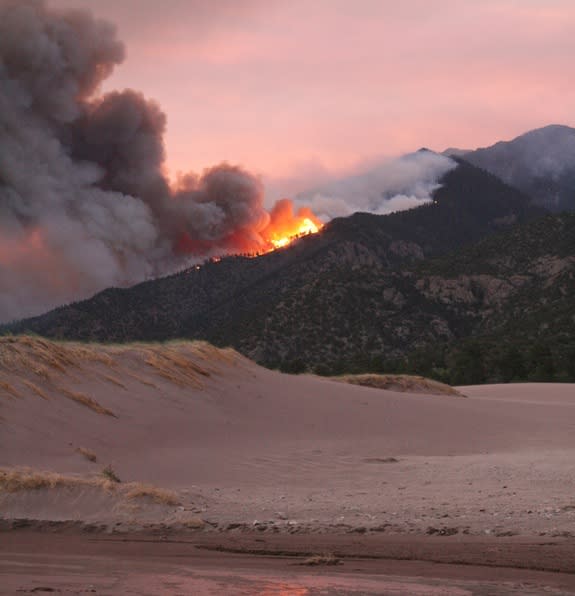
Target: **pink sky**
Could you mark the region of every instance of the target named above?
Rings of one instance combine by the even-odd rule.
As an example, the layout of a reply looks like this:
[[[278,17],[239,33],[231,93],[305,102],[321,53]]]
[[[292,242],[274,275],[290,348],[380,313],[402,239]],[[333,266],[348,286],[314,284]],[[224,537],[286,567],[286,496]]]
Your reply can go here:
[[[52,6],[89,7],[96,15],[115,22],[129,55],[107,84],[106,89],[132,87],[157,100],[168,116],[167,152],[170,171],[199,170],[224,160],[239,164],[265,177],[271,199],[285,192],[295,192],[334,174],[342,174],[385,156],[395,155],[425,146],[439,151],[451,146],[470,148],[487,145],[551,123],[575,125],[575,78],[572,74],[575,54],[575,1],[569,0],[276,0],[50,0]]]

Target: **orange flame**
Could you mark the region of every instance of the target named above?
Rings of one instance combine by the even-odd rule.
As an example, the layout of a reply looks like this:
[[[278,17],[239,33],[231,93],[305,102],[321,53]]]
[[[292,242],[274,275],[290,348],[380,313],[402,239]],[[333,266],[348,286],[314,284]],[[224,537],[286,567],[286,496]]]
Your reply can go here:
[[[292,201],[288,199],[282,199],[276,203],[270,213],[270,220],[267,226],[260,233],[266,245],[266,252],[285,247],[291,243],[296,239],[309,234],[314,234],[320,231],[323,226],[323,224],[313,213],[309,208],[302,207],[295,214]]]
[[[276,202],[273,208],[265,215],[263,229],[261,224],[237,228],[223,238],[213,241],[194,238],[186,231],[181,233],[174,245],[175,251],[179,254],[212,255],[212,260],[216,254],[242,254],[248,256],[258,256],[287,246],[298,238],[319,232],[325,226],[308,207],[299,208],[296,213],[291,199],[283,199]]]

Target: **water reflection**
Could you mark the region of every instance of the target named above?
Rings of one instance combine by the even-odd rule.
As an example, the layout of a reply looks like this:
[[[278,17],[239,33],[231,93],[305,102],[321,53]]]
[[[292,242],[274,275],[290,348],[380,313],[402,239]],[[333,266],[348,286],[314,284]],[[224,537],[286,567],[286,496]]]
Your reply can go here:
[[[309,596],[310,592],[308,588],[286,583],[278,583],[274,582],[265,586],[258,592],[258,596]]]
[[[471,591],[460,586],[448,585],[440,581],[436,583],[415,578],[366,577],[352,577],[344,575],[333,575],[321,576],[307,575],[287,580],[278,577],[263,579],[261,575],[244,574],[225,577],[225,574],[212,574],[208,577],[195,577],[191,580],[189,588],[197,595],[210,594],[244,596],[403,596],[473,596],[473,594],[498,595],[505,596],[517,592],[493,590],[494,586],[486,587],[477,585],[478,591]]]

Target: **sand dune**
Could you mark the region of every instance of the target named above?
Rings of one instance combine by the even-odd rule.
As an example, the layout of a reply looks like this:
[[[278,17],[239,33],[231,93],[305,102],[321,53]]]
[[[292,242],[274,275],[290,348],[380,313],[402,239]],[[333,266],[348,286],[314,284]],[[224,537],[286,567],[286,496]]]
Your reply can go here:
[[[205,344],[173,343],[164,345],[94,346],[55,343],[31,338],[0,339],[0,468],[27,467],[80,477],[101,477],[101,469],[109,465],[123,482],[145,483],[176,492],[179,504],[150,504],[147,499],[126,500],[121,494],[77,486],[0,494],[4,517],[71,518],[132,523],[157,520],[177,523],[203,519],[220,528],[260,525],[263,531],[303,531],[336,528],[352,531],[553,534],[575,533],[575,479],[570,472],[575,451],[575,387],[571,385],[514,385],[460,388],[467,397],[413,394],[350,385],[312,376],[288,376],[259,367],[232,351],[216,349]]]

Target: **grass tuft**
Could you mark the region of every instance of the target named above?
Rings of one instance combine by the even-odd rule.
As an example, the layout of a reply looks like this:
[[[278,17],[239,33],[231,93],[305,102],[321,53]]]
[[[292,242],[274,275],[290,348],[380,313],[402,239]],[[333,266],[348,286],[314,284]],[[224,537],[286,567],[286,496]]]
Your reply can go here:
[[[0,491],[12,493],[21,491],[32,490],[37,490],[46,488],[50,489],[74,486],[87,486],[94,485],[94,481],[92,480],[75,477],[68,477],[58,473],[34,470],[27,468],[15,468],[13,469],[0,469]]]
[[[453,396],[466,397],[454,388],[446,384],[420,376],[414,375],[384,374],[359,374],[357,375],[346,375],[338,377],[333,377],[334,380],[351,384],[387,390],[391,391],[437,395],[448,395]]]
[[[24,379],[23,384],[33,391],[34,393],[40,397],[45,400],[49,400],[48,396],[44,390],[34,383],[26,380],[25,381]]]
[[[62,388],[61,393],[73,401],[89,408],[99,414],[113,417],[117,417],[112,411],[106,408],[93,399],[83,393],[77,392]]]
[[[102,375],[104,379],[113,384],[123,389],[127,389],[126,385],[118,379],[110,375],[109,375],[103,374],[105,375]]]
[[[197,517],[193,517],[187,519],[180,522],[185,528],[193,530],[198,530],[202,529],[206,526],[206,522],[202,519]]]
[[[145,484],[135,483],[131,483],[129,489],[124,495],[129,499],[133,499],[146,498],[150,499],[153,503],[174,506],[180,505],[180,500],[175,492]]]
[[[11,384],[7,382],[3,381],[0,381],[0,390],[2,390],[6,393],[13,397],[15,397],[20,398],[21,396],[20,392]]]
[[[168,348],[164,348],[161,350],[149,350],[145,360],[146,364],[153,368],[158,375],[181,387],[192,386],[203,389],[203,385],[199,379],[200,376],[208,376],[211,374],[206,369],[194,363],[192,360],[177,352]]]
[[[129,377],[134,380],[146,386],[151,387],[158,390],[158,386],[154,383],[153,382],[146,379],[140,375],[136,374],[131,371],[127,370],[124,370],[123,373],[124,375]]]
[[[338,565],[341,563],[341,559],[340,559],[333,554],[330,553],[326,554],[319,554],[311,556],[304,560],[301,564],[308,566],[329,566]]]
[[[103,477],[104,477],[111,482],[116,483],[121,483],[121,479],[117,476],[110,463],[109,465],[102,469],[101,473]]]
[[[155,504],[170,506],[180,505],[180,500],[175,492],[150,485],[136,482],[122,484],[111,466],[106,466],[99,475],[86,477],[60,474],[53,472],[36,470],[29,468],[14,468],[0,469],[0,492],[13,493],[46,489],[55,489],[64,488],[69,489],[88,488],[110,492],[130,501],[141,499],[149,499]],[[77,451],[84,455],[84,451],[93,453],[80,447]]]
[[[82,447],[77,447],[76,452],[80,454],[86,458],[89,462],[96,463],[97,461],[97,456],[94,452],[89,449]]]

